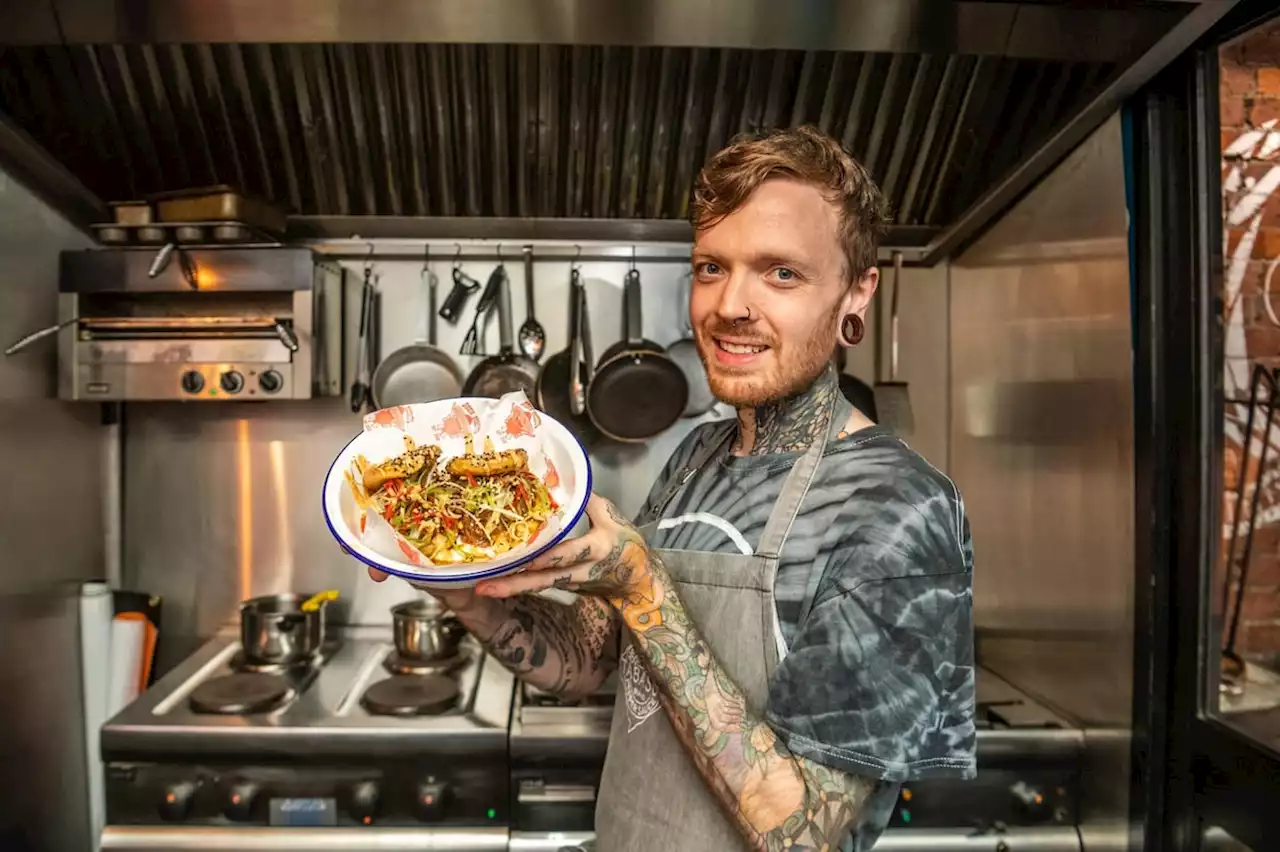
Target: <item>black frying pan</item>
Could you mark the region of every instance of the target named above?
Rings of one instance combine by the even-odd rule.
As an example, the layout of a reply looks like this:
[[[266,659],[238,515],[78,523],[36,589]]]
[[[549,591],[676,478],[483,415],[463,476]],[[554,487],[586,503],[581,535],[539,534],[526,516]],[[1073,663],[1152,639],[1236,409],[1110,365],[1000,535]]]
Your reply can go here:
[[[681,418],[688,402],[689,386],[684,373],[659,345],[642,337],[641,293],[639,272],[633,269],[627,274],[624,287],[625,339],[612,346],[604,353],[588,388],[587,407],[591,419],[605,436],[617,441],[632,443],[645,441],[661,433]]]
[[[600,439],[600,433],[586,412],[586,391],[591,379],[592,356],[588,330],[586,297],[579,270],[573,268],[570,279],[569,343],[567,348],[552,355],[543,365],[538,376],[536,390],[538,407],[571,431],[585,447]]]
[[[496,398],[515,391],[522,391],[533,402],[535,395],[538,368],[536,363],[516,352],[515,347],[510,290],[504,267],[500,266],[494,273],[501,276],[497,286],[497,308],[499,323],[500,345],[499,354],[484,359],[469,375],[463,389],[463,396],[476,396]]]

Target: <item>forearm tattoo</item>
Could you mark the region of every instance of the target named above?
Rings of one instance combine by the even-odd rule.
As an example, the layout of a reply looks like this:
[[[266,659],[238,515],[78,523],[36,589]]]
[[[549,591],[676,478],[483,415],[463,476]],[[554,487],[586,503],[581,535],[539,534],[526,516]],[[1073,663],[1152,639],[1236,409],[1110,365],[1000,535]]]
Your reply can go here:
[[[748,708],[743,694],[712,655],[704,639],[691,622],[659,557],[647,550],[650,598],[614,602],[659,690],[660,698],[680,741],[725,810],[754,849],[767,850],[836,850],[875,787],[871,780],[837,771],[791,753],[762,718]],[[629,543],[623,545],[621,553],[628,554]]]
[[[609,606],[597,598],[580,597],[571,607],[531,595],[494,603],[495,609],[487,616],[466,625],[491,655],[523,681],[557,695],[571,697],[588,694],[599,686],[617,664],[617,615]]]

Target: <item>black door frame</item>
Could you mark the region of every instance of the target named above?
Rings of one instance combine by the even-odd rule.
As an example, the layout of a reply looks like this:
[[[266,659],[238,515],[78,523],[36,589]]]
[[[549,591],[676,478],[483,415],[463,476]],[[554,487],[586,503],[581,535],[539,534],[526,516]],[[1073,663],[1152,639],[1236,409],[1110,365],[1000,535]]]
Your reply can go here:
[[[1222,223],[1218,78],[1218,46],[1280,12],[1273,1],[1240,3],[1215,29],[1144,88],[1131,103],[1134,188],[1133,217],[1135,260],[1135,462],[1137,559],[1132,817],[1143,826],[1146,851],[1199,852],[1202,828],[1217,825],[1258,852],[1280,849],[1280,822],[1273,811],[1280,802],[1280,760],[1204,711],[1204,666],[1219,664],[1216,646],[1201,641],[1210,628],[1212,565],[1219,549],[1223,432]]]

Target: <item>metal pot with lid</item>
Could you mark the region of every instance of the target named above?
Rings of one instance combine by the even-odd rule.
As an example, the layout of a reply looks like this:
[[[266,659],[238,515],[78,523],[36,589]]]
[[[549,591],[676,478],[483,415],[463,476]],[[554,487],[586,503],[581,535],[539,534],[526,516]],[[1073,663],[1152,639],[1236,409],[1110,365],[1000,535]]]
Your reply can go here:
[[[272,665],[288,665],[311,659],[321,650],[325,636],[325,605],[338,597],[337,592],[327,591],[310,597],[289,593],[256,597],[240,603],[240,629],[242,648],[246,659],[252,663]]]

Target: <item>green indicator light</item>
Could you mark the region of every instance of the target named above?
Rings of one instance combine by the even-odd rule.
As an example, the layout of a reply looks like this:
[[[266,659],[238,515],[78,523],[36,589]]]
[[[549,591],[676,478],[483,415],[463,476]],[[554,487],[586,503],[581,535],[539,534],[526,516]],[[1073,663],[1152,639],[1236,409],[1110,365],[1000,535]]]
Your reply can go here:
[[[911,812],[907,810],[901,810],[901,816],[903,823],[910,823],[912,818],[911,816]]]
[[[496,815],[496,810],[492,808],[487,810],[487,817],[490,819],[494,819]]]

